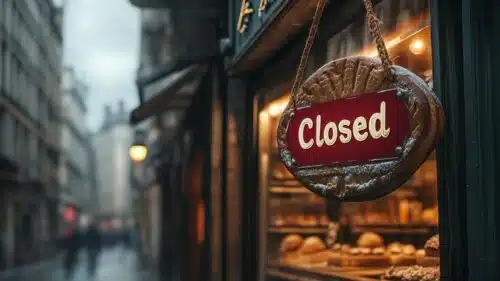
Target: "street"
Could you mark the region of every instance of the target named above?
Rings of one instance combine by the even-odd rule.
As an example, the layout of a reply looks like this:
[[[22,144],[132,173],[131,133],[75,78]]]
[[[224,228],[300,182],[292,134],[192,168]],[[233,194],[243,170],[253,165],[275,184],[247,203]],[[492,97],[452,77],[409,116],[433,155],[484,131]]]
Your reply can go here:
[[[75,281],[85,281],[90,280],[94,281],[115,280],[126,281],[155,280],[148,273],[139,270],[138,261],[136,253],[130,250],[125,249],[121,247],[114,247],[116,248],[107,249],[102,252],[99,258],[97,271],[95,278],[88,277],[86,255],[85,251],[80,252],[79,260],[73,276],[70,280]],[[49,261],[42,262],[38,264],[16,270],[12,270],[9,272],[0,273],[0,281],[62,281],[66,281],[64,277],[64,272],[62,266],[62,257]]]

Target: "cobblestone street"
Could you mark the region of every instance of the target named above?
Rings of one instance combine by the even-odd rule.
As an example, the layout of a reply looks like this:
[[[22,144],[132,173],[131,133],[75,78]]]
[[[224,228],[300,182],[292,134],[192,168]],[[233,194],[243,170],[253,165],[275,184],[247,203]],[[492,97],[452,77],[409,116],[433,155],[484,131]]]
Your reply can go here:
[[[94,278],[90,277],[87,272],[87,262],[85,250],[80,253],[79,260],[71,281],[85,281],[89,280],[96,281],[112,280],[123,281],[134,281],[145,280],[152,281],[156,280],[146,272],[139,270],[137,255],[133,251],[127,250],[121,247],[117,247],[109,250],[104,250],[99,258],[97,272]],[[56,259],[42,262],[38,264],[6,272],[0,273],[0,281],[66,281],[62,265],[62,257]]]

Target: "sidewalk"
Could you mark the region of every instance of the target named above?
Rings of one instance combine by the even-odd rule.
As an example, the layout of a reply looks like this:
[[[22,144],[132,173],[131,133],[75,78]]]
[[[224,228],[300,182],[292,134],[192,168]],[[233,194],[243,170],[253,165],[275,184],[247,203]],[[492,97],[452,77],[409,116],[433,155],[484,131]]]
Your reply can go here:
[[[60,267],[62,259],[62,254],[60,254],[54,258],[41,261],[37,263],[18,267],[0,272],[0,281],[8,281],[12,280],[19,281],[30,280],[33,276],[37,276],[40,281],[48,280],[47,281],[51,280],[52,275],[55,270]]]
[[[117,247],[104,250],[99,257],[96,275],[94,278],[88,275],[87,268],[87,260],[85,251],[80,252],[79,258],[73,275],[71,281],[87,281],[91,280],[96,281],[158,281],[159,279],[154,272],[150,272],[146,269],[141,269],[139,265],[139,261],[136,253],[122,247]],[[62,266],[62,255],[57,258],[41,262],[31,266],[22,267],[0,273],[0,281],[67,281],[64,277],[64,272]]]

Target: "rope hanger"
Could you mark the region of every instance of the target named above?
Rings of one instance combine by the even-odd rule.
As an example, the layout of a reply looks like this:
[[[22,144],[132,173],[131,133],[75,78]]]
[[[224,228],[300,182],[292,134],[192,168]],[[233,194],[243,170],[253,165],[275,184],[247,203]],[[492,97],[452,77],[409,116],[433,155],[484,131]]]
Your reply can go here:
[[[297,107],[296,94],[299,88],[302,83],[305,71],[315,37],[316,37],[320,22],[327,0],[318,0],[315,12],[309,31],[308,35],[300,60],[299,64],[293,84],[291,92],[294,111]],[[391,69],[392,61],[391,61],[383,39],[380,27],[381,22],[376,16],[373,6],[372,0],[363,0],[366,11],[368,26],[371,35],[374,39],[381,62],[387,76],[391,76]]]

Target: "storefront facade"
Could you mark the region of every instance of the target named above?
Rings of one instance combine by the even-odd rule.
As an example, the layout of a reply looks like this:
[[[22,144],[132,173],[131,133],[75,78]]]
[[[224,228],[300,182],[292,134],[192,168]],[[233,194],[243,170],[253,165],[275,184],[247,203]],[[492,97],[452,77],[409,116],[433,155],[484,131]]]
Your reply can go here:
[[[376,201],[353,204],[325,202],[298,185],[281,166],[275,152],[276,123],[287,100],[317,1],[293,1],[229,0],[229,39],[224,32],[213,38],[221,43],[220,54],[186,61],[164,73],[165,77],[195,62],[207,63],[208,68],[194,76],[203,78],[198,86],[190,89],[194,98],[180,106],[185,113],[172,138],[165,143],[156,172],[160,186],[162,231],[160,246],[161,269],[165,276],[180,276],[180,280],[200,280],[209,275],[212,280],[377,280],[396,259],[392,259],[372,273],[325,269],[324,258],[317,267],[302,261],[292,266],[281,263],[284,254],[280,251],[286,236],[297,234],[304,239],[316,236],[325,249],[329,247],[330,230],[342,226],[344,230],[336,233],[337,241],[355,248],[360,236],[370,231],[384,240],[384,246],[397,242],[410,251],[409,263],[416,263],[417,254],[434,235],[440,233],[440,280],[499,280],[497,249],[498,209],[494,201],[497,178],[495,171],[500,159],[495,143],[499,138],[496,106],[500,101],[495,93],[498,86],[492,82],[499,73],[494,66],[499,59],[495,53],[499,24],[492,12],[498,4],[491,1],[401,1],[391,0],[375,1],[377,14],[383,23],[383,35],[393,61],[415,73],[437,93],[445,110],[446,123],[444,136],[437,148],[409,182],[390,195]],[[330,1],[323,15],[307,69],[307,76],[330,60],[353,55],[376,56],[366,25],[362,1]],[[171,96],[190,81],[182,79],[174,88],[167,87],[152,98],[140,99],[143,104],[132,115],[132,120],[159,115],[179,107],[180,96]],[[154,7],[178,8],[177,1],[151,1]],[[223,58],[226,63],[225,72],[221,66]],[[140,0],[144,8],[148,0]],[[221,50],[233,50],[229,55]]]
[[[236,165],[227,153],[227,189],[234,180],[229,168],[235,165],[241,167],[241,181],[235,184],[240,186],[241,225],[231,220],[231,214],[227,214],[227,245],[232,245],[228,233],[242,231],[241,248],[229,251],[229,256],[237,252],[242,260],[226,259],[227,275],[237,274],[232,269],[242,265],[243,280],[377,280],[393,262],[389,262],[380,272],[349,272],[310,264],[303,260],[291,265],[283,265],[283,241],[291,234],[297,234],[307,241],[307,237],[316,236],[328,247],[329,229],[343,225],[349,229],[348,234],[337,235],[337,241],[355,248],[358,238],[368,232],[374,232],[383,238],[386,247],[395,242],[416,250],[423,249],[427,240],[436,234],[440,235],[440,262],[441,280],[497,280],[499,271],[491,266],[498,263],[497,254],[484,243],[499,248],[493,234],[498,227],[495,203],[487,198],[494,195],[496,175],[488,170],[500,160],[495,153],[485,154],[485,148],[495,152],[493,146],[499,127],[490,121],[498,114],[492,109],[497,99],[490,95],[497,86],[487,80],[497,72],[489,66],[479,67],[480,63],[488,59],[498,60],[489,47],[497,43],[491,41],[494,28],[478,31],[479,25],[470,23],[473,18],[482,24],[493,23],[493,17],[482,19],[475,18],[495,3],[476,4],[469,1],[397,1],[375,1],[377,16],[383,23],[383,36],[393,61],[417,74],[437,93],[444,107],[446,118],[445,134],[438,148],[421,167],[410,181],[390,195],[379,200],[356,204],[342,204],[326,202],[299,186],[281,165],[275,147],[277,120],[287,101],[316,1],[303,2],[275,1],[233,1],[231,38],[235,52],[228,67],[230,75],[227,100],[228,108],[226,119],[235,124],[226,127],[226,151],[233,150],[236,143],[241,157]],[[366,25],[362,1],[338,1],[328,4],[323,15],[308,67],[306,76],[333,59],[356,55],[377,56]],[[226,205],[236,203],[228,196]]]

